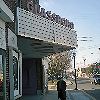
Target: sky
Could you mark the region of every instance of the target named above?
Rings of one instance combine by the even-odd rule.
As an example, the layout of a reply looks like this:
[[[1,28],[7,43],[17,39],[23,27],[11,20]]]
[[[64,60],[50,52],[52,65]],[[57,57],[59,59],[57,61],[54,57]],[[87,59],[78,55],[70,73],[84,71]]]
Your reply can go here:
[[[98,48],[100,47],[100,0],[39,0],[39,5],[40,3],[41,8],[45,8],[45,11],[51,11],[51,13],[55,13],[56,15],[60,15],[61,18],[64,18],[69,20],[69,21],[74,23],[74,30],[77,31],[77,40],[78,48],[74,51],[76,51],[76,67],[84,67],[84,60],[82,59],[86,59],[85,62],[85,66],[86,68],[88,64],[91,64],[96,62],[100,62],[100,53]]]

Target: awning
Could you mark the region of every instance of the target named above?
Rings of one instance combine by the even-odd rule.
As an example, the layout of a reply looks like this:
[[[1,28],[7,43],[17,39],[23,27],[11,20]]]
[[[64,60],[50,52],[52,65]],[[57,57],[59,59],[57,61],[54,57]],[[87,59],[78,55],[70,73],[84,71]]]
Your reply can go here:
[[[58,43],[45,41],[38,39],[30,37],[27,37],[23,35],[18,35],[18,44],[19,48],[21,51],[23,55],[23,58],[39,58],[43,57],[57,53],[58,53],[71,50],[76,48],[74,47],[73,47],[61,44]]]

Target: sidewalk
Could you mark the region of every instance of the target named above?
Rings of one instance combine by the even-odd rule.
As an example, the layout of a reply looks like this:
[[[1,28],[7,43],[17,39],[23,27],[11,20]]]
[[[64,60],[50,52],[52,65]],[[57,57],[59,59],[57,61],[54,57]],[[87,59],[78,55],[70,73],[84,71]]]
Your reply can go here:
[[[48,93],[47,93],[44,95],[34,95],[36,96],[32,95],[25,95],[20,98],[20,100],[61,100],[59,99],[58,98],[58,94],[56,86],[52,85],[48,87],[50,88],[49,89]],[[68,98],[65,99],[68,100]]]
[[[93,99],[87,94],[80,90],[67,90],[66,93],[67,91],[68,100],[95,100]]]
[[[56,86],[51,85],[50,87],[49,85],[49,89],[48,93],[47,93],[44,95],[37,95],[33,96],[31,95],[23,96],[19,99],[22,100],[61,100],[59,99],[58,98],[58,93],[56,87]],[[66,90],[66,100],[93,100],[93,99],[89,97],[91,96],[89,96],[80,90]]]

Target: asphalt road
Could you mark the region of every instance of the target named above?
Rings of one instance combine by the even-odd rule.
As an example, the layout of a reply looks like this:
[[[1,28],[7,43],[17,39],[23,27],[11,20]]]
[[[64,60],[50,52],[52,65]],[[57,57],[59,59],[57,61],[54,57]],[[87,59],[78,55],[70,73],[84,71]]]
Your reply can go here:
[[[90,79],[84,78],[81,78],[77,79],[77,88],[78,90],[82,90],[87,93],[91,96],[97,100],[100,100],[100,85],[96,84],[98,85],[92,84],[91,85]],[[67,81],[68,81],[67,88],[68,90],[72,90],[76,88],[75,80],[70,78],[68,78]]]

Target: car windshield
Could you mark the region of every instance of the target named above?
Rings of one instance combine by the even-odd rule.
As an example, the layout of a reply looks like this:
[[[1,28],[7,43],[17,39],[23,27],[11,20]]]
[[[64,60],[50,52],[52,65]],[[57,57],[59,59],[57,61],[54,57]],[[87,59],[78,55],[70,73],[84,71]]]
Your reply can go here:
[[[100,78],[100,75],[94,75],[94,78]]]

